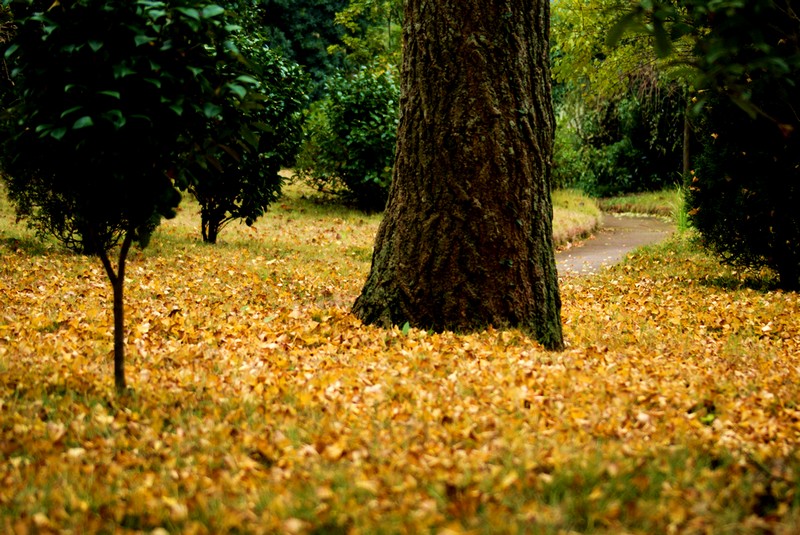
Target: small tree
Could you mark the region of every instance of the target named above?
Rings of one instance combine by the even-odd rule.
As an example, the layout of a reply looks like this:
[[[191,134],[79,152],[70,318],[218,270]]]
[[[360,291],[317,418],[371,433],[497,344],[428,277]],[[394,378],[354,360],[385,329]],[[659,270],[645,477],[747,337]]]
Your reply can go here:
[[[134,242],[144,247],[162,217],[171,217],[180,199],[178,188],[187,186],[179,169],[192,150],[192,140],[221,109],[218,100],[228,92],[240,91],[219,77],[219,61],[235,63],[232,49],[226,45],[227,34],[221,6],[186,0],[76,0],[60,3],[49,0],[8,0],[16,27],[15,36],[2,47],[9,64],[11,80],[1,93],[4,112],[1,124],[0,164],[17,212],[41,232],[52,234],[68,245],[99,256],[113,289],[115,383],[118,391],[125,389],[123,290],[127,255]],[[111,255],[117,250],[116,268]]]
[[[206,139],[196,147],[202,155],[191,168],[193,178],[190,191],[201,205],[201,228],[203,241],[215,244],[219,233],[230,220],[242,219],[248,226],[253,223],[279,195],[282,183],[279,173],[281,166],[293,162],[302,136],[302,112],[307,102],[307,79],[298,65],[286,60],[278,53],[268,48],[261,37],[239,36],[236,41],[237,46],[247,59],[246,65],[237,65],[235,70],[223,65],[221,75],[231,80],[230,85],[235,90],[229,92],[219,115],[209,122],[206,128]],[[242,81],[256,84],[256,91],[248,91],[241,85]],[[246,67],[248,75],[241,75],[238,67]]]

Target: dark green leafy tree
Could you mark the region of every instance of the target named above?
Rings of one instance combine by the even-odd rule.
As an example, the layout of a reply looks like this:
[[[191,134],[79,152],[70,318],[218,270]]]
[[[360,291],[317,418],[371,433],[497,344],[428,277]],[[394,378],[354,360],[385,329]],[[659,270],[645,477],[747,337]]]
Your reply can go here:
[[[800,18],[796,3],[790,0],[686,0],[675,2],[645,2],[619,22],[621,27],[632,26],[652,32],[657,52],[666,56],[673,50],[675,40],[689,38],[695,43],[690,64],[697,70],[696,84],[702,91],[696,107],[703,112],[698,135],[704,149],[694,161],[695,173],[691,178],[688,203],[690,219],[700,233],[703,243],[729,261],[740,264],[772,267],[778,272],[781,287],[794,290],[800,289],[800,139]]]
[[[208,243],[216,243],[218,234],[227,223],[238,219],[250,226],[280,194],[282,179],[279,173],[282,166],[293,163],[302,135],[303,110],[306,106],[308,87],[307,78],[298,65],[285,59],[277,52],[266,47],[262,38],[258,34],[238,35],[236,41],[237,47],[246,59],[246,64],[236,64],[233,69],[226,65],[221,66],[223,75],[232,81],[219,114],[206,124],[206,137],[198,144],[197,150],[201,155],[189,169],[193,177],[189,190],[201,205],[201,228],[203,240]],[[253,84],[255,90],[249,92],[242,82]],[[240,74],[243,69],[249,74]]]
[[[328,52],[329,47],[339,44],[345,28],[335,23],[336,14],[347,7],[349,0],[241,0],[252,1],[258,8],[255,18],[271,47],[279,50],[288,58],[302,65],[311,76],[315,86],[314,97],[319,98],[327,78],[344,67],[344,56],[340,54],[332,54]]]
[[[123,290],[127,255],[133,243],[145,247],[162,217],[172,217],[180,199],[179,189],[188,186],[182,165],[192,156],[195,138],[220,114],[227,94],[250,90],[248,79],[232,84],[221,74],[220,63],[236,64],[238,56],[230,43],[222,6],[187,0],[76,0],[61,3],[48,0],[8,0],[17,32],[2,48],[11,75],[1,92],[3,114],[0,123],[0,162],[10,197],[20,215],[42,232],[52,234],[69,246],[99,256],[113,289],[115,385],[119,391],[125,390]],[[116,267],[111,261],[116,251]]]

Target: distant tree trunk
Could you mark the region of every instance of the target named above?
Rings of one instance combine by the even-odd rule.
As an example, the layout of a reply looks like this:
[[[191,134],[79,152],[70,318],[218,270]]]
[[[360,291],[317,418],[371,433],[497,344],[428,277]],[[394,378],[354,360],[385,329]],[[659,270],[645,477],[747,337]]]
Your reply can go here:
[[[370,274],[352,312],[367,323],[409,325],[436,330],[472,331],[488,327],[520,327],[551,349],[563,348],[559,293],[552,238],[551,161],[554,128],[548,50],[549,0],[460,0],[456,2],[405,1],[401,112],[393,180],[387,210],[377,236]]]
[[[687,181],[691,170],[691,151],[690,147],[691,141],[691,130],[692,130],[690,118],[691,106],[687,105],[684,115],[683,128],[682,154],[683,158],[682,167],[683,180]]]
[[[222,226],[224,215],[221,215],[216,211],[208,209],[201,209],[201,231],[203,242],[211,244],[216,244],[219,232]]]

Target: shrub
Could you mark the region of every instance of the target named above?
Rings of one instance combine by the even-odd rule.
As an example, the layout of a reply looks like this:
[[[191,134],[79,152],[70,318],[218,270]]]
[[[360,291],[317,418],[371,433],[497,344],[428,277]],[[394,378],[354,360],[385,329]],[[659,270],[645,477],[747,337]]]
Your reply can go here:
[[[800,99],[800,19],[792,8],[793,0],[757,0],[723,3],[707,0],[699,0],[688,13],[698,24],[694,51],[699,69],[698,83],[707,88],[706,112],[700,122],[699,138],[703,143],[703,150],[694,163],[696,173],[691,179],[689,198],[690,215],[705,244],[729,262],[753,266],[769,266],[778,272],[780,285],[785,289],[800,290],[800,147],[800,119],[797,106]]]
[[[304,140],[297,166],[299,176],[320,191],[338,195],[365,211],[380,211],[385,208],[391,179],[398,119],[399,87],[391,71],[376,72],[363,68],[352,76],[337,76],[328,85],[328,97],[311,107],[304,129]]]
[[[206,135],[199,152],[203,155],[189,168],[194,179],[189,190],[201,205],[201,226],[203,241],[215,244],[219,233],[226,224],[239,218],[250,226],[280,194],[282,178],[279,174],[281,166],[294,161],[302,134],[302,111],[305,106],[309,84],[299,65],[285,59],[278,53],[269,49],[258,34],[251,33],[247,36],[237,35],[236,44],[246,60],[248,74],[244,78],[257,83],[255,92],[239,90],[237,73],[228,73],[225,65],[222,70],[231,80],[229,93],[218,116],[206,125]]]
[[[725,96],[708,101],[698,135],[703,142],[703,149],[694,162],[695,172],[689,179],[687,199],[691,223],[700,233],[703,244],[718,253],[728,262],[751,266],[768,266],[778,271],[781,287],[796,290],[800,288],[800,166],[800,132],[786,133],[773,122],[763,117],[752,119]]]

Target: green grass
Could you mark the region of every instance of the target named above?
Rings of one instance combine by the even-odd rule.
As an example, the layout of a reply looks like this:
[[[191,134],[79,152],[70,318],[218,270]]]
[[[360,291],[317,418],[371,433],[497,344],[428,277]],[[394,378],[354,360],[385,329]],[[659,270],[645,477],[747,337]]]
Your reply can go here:
[[[599,199],[599,206],[603,211],[615,213],[633,213],[655,215],[676,218],[683,205],[681,188],[673,188],[659,191],[624,195]]]
[[[553,227],[554,242],[557,247],[586,237],[596,230],[600,223],[602,213],[595,200],[577,190],[555,190],[552,195],[553,208],[554,212]]]

